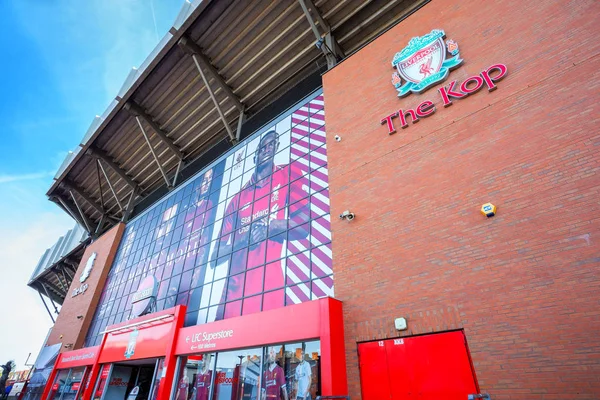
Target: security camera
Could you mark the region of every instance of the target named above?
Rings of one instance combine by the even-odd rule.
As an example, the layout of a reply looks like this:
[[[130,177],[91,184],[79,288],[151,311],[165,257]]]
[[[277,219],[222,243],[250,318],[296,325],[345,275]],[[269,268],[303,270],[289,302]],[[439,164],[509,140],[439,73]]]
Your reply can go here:
[[[341,219],[345,219],[349,221],[353,220],[355,218],[355,214],[347,210],[340,214],[339,218]]]
[[[339,142],[343,139],[338,135],[335,135],[334,137],[337,142]]]

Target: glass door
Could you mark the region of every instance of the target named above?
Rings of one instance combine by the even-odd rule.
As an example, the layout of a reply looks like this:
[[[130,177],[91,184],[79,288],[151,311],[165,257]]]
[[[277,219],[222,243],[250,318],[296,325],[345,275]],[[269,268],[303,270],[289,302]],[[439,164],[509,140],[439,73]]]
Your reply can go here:
[[[105,390],[108,385],[107,385],[112,369],[112,364],[107,364],[103,366],[99,375],[98,380],[95,386],[92,398],[95,400],[102,400],[104,396]]]
[[[151,395],[148,400],[157,400],[158,396],[158,390],[163,376],[164,362],[164,358],[161,358],[156,361],[156,366],[154,370],[154,374],[152,384],[150,391]]]
[[[60,400],[75,400],[77,394],[80,390],[82,383],[86,367],[72,368],[63,388],[62,393]]]
[[[84,374],[79,386],[75,399],[77,400],[81,400],[90,383],[91,373],[92,367],[90,366],[91,367],[86,367]]]
[[[261,391],[262,357],[262,348],[254,348],[227,352],[218,353],[216,363],[216,373],[214,387],[214,400],[259,400]]]
[[[71,369],[66,369],[64,370],[60,370],[57,374],[55,379],[52,385],[51,391],[48,398],[50,400],[59,400],[61,397],[64,390],[65,390],[67,381],[70,375]]]

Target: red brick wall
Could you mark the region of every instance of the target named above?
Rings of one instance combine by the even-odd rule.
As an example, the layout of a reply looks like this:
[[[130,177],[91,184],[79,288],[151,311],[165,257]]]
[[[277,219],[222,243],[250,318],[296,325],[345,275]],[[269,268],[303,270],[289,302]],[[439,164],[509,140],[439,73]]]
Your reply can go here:
[[[600,113],[600,47],[598,23],[600,4],[596,1],[447,1],[433,1],[324,76],[332,215],[348,209],[357,214],[355,221],[332,221],[336,295],[344,304],[349,390],[353,400],[361,399],[356,342],[464,328],[481,390],[490,393],[493,399],[600,399],[600,131],[598,121]],[[464,64],[452,72],[445,84],[475,75],[492,64],[505,63],[510,70],[494,92],[482,90],[444,109],[436,86],[421,94],[399,99],[391,83],[391,58],[406,45],[411,37],[425,34],[438,27],[459,44]],[[390,136],[379,120],[401,108],[413,108],[425,100],[432,100],[438,109],[433,115]],[[482,203],[491,202],[498,206],[498,215],[488,220],[479,213]],[[394,330],[394,318],[407,317],[409,330],[402,332]],[[341,143],[333,140],[334,134],[342,137]]]
[[[86,334],[90,325],[108,274],[120,242],[125,226],[124,224],[118,224],[93,242],[86,249],[81,262],[55,324],[48,338],[46,346],[62,342],[61,352],[73,350],[83,347]],[[71,298],[74,289],[82,285],[79,279],[90,256],[94,252],[98,253],[89,277],[83,282],[89,285],[86,291]],[[73,347],[65,348],[65,346],[72,343]],[[77,316],[84,316],[79,320]]]

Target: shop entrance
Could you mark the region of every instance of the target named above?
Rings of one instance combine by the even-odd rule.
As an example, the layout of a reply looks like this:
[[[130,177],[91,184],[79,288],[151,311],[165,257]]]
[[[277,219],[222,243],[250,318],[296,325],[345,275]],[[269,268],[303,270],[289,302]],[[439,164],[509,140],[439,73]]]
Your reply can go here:
[[[147,359],[143,360],[128,361],[105,365],[102,370],[93,398],[99,400],[156,400],[156,395],[162,362],[162,359]]]
[[[464,400],[470,394],[479,393],[467,346],[463,331],[456,331],[437,334],[364,343],[359,344],[360,373],[363,400],[427,400],[431,399]]]

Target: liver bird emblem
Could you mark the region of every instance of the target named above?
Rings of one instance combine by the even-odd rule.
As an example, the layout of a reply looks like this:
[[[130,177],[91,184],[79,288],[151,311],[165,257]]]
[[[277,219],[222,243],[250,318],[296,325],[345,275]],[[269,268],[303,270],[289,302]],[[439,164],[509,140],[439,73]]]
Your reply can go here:
[[[429,57],[426,61],[426,62],[421,65],[419,71],[422,75],[423,73],[423,78],[424,78],[433,73],[433,68],[431,67],[433,58],[431,57]]]

